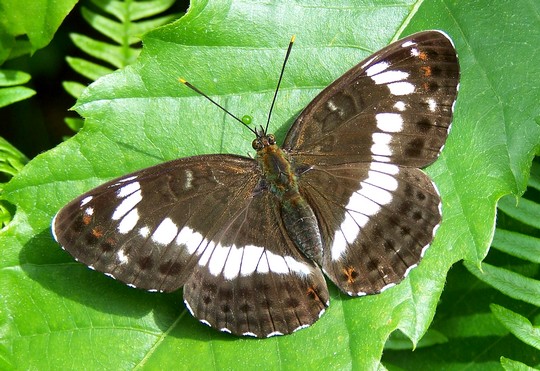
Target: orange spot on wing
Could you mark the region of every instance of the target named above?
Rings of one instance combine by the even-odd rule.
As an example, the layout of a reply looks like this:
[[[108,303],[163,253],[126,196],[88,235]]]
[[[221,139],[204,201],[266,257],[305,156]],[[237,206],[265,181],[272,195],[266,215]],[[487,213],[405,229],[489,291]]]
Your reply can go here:
[[[83,224],[87,225],[90,224],[91,220],[92,220],[92,216],[87,214],[84,214],[82,219],[83,223]]]
[[[103,234],[102,230],[98,227],[92,229],[92,235],[96,237],[96,238],[100,238],[104,235]]]
[[[428,60],[428,56],[427,53],[426,53],[422,51],[423,52],[420,52],[418,56],[420,60],[424,61]]]
[[[348,268],[344,268],[343,271],[347,279],[347,283],[352,284],[356,281],[356,276],[357,278],[358,274],[353,267],[346,267]]]
[[[423,66],[420,68],[422,71],[424,76],[426,77],[430,77],[432,75],[432,71],[430,66]]]
[[[312,286],[308,288],[306,294],[311,297],[311,298],[315,300],[320,301],[319,295],[317,293],[314,286]]]

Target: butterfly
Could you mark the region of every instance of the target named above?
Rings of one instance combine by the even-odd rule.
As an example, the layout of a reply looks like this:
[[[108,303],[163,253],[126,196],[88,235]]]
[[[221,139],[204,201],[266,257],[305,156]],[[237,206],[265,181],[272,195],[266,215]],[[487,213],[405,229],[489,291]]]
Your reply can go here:
[[[441,222],[441,201],[436,186],[420,168],[435,162],[444,145],[450,128],[459,84],[460,71],[456,51],[450,38],[441,31],[424,31],[392,43],[361,62],[324,89],[299,115],[279,147],[273,134],[262,128],[254,130],[256,158],[225,154],[203,155],[177,159],[138,171],[110,181],[76,198],[60,210],[51,224],[55,240],[77,260],[131,286],[153,291],[170,292],[182,288],[186,307],[201,322],[221,331],[243,336],[266,337],[291,333],[311,325],[322,315],[329,304],[329,292],[323,273],[344,293],[354,297],[379,293],[398,283],[418,264]]]

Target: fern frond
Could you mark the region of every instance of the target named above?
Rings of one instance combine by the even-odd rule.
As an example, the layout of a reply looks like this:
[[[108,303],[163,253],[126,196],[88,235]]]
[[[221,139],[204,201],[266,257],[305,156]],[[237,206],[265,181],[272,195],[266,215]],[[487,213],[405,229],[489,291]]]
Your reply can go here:
[[[492,247],[521,261],[519,265],[507,265],[503,267],[499,267],[484,263],[481,270],[475,265],[468,263],[464,264],[471,273],[485,283],[509,297],[531,304],[536,307],[530,315],[538,314],[540,307],[540,281],[536,278],[540,272],[540,238],[513,231],[497,228],[492,245]],[[519,339],[537,350],[540,350],[540,328],[534,325],[524,316],[502,306],[492,303],[489,308],[497,320],[515,336]],[[513,196],[508,196],[501,199],[498,206],[499,210],[524,226],[524,229],[532,227],[540,230],[540,205],[536,201],[525,198],[520,199],[518,203]],[[533,163],[530,179],[528,185],[532,193],[540,191],[540,167],[537,163]],[[514,369],[518,364],[522,367],[529,367],[514,361],[501,357],[501,365],[506,369]]]
[[[97,40],[81,34],[74,33],[70,36],[75,45],[85,53],[99,61],[98,63],[80,58],[67,57],[66,61],[72,69],[90,81],[94,81],[116,69],[124,67],[134,62],[138,56],[141,50],[137,45],[142,34],[179,18],[182,14],[171,14],[158,17],[154,17],[169,9],[174,4],[175,0],[157,0],[143,1],[127,0],[121,1],[99,0],[92,0],[98,11],[92,10],[86,7],[81,8],[81,15],[89,25],[111,42]],[[74,97],[78,98],[86,86],[81,83],[73,81],[64,81],[63,85],[65,90]],[[70,119],[68,126],[73,129],[80,128],[83,122]]]
[[[13,70],[4,70],[0,70],[0,108],[8,105],[28,98],[34,95],[36,92],[29,88],[22,86],[18,86],[26,83],[30,80],[31,76],[24,72]]]

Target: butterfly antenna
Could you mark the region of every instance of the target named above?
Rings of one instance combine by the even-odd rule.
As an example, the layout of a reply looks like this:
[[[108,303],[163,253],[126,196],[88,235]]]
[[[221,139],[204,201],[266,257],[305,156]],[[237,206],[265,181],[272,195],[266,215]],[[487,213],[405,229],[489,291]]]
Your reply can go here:
[[[189,88],[201,95],[207,99],[222,110],[227,114],[240,123],[257,136],[258,136],[257,132],[249,126],[243,121],[226,109],[210,97],[199,89],[184,79],[183,78],[179,78],[179,82],[185,85]]]
[[[264,133],[267,133],[268,127],[271,119],[271,115],[277,98],[277,96],[282,79],[287,61],[291,52],[292,47],[295,40],[295,36],[293,35],[290,41],[286,54],[282,67],[281,71],[275,92],[269,112],[268,117],[267,123],[265,128]]]

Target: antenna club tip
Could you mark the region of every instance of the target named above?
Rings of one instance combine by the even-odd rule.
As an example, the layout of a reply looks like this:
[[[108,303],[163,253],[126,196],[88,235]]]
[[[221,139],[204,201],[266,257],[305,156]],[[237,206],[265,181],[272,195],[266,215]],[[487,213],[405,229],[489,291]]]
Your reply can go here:
[[[290,42],[293,43],[295,42],[296,36],[294,35],[292,35],[291,40]]]
[[[178,78],[178,81],[183,84],[185,84],[188,82],[186,80],[182,78]]]

